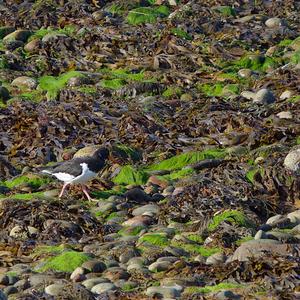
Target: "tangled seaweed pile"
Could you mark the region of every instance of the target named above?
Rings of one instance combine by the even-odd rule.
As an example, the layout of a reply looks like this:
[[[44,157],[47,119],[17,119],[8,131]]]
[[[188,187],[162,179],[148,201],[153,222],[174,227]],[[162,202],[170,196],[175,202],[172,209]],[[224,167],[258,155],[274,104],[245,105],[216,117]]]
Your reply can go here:
[[[291,299],[299,297],[300,227],[300,190],[299,175],[284,168],[284,160],[288,153],[299,148],[300,140],[300,6],[298,1],[185,1],[164,0],[128,1],[39,0],[0,2],[0,299],[149,299],[160,298],[193,299]],[[103,144],[111,142],[114,159],[91,186],[96,203],[85,203],[75,186],[64,200],[57,201],[58,183],[35,172],[38,166],[71,158],[76,151],[86,146]],[[296,151],[294,165],[300,162],[299,151]]]

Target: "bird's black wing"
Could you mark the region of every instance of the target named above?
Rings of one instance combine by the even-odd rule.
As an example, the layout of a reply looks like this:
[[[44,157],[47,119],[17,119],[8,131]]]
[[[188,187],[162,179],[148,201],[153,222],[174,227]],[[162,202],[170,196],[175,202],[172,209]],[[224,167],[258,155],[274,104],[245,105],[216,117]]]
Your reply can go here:
[[[79,176],[82,172],[82,166],[79,164],[83,162],[82,161],[81,159],[73,159],[73,160],[62,162],[57,165],[53,168],[46,169],[49,171],[53,174],[56,173],[67,173],[72,175],[76,177],[77,176]]]

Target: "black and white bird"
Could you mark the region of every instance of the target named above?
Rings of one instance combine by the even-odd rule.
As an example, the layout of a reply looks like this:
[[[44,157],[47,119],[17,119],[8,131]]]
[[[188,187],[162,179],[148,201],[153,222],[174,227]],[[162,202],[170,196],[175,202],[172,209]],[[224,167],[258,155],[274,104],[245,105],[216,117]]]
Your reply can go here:
[[[48,168],[42,169],[41,172],[55,176],[59,180],[64,182],[62,189],[59,195],[59,199],[62,197],[67,186],[71,184],[81,184],[82,190],[85,195],[90,202],[92,199],[88,192],[87,187],[85,183],[95,177],[100,170],[105,166],[106,160],[109,156],[109,151],[106,147],[102,147],[96,150],[92,156],[87,156],[74,158],[71,160],[62,162]]]

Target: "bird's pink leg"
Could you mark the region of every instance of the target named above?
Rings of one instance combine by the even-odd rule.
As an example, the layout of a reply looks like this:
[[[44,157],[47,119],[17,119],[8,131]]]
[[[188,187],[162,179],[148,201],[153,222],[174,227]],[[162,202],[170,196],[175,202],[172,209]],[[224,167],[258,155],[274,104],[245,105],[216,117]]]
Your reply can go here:
[[[60,198],[62,197],[65,190],[69,183],[64,183],[64,184],[61,191],[59,195],[59,199]]]
[[[94,201],[96,200],[92,199],[88,192],[86,185],[82,184],[81,187],[82,185],[82,190],[83,192],[86,196],[89,202],[90,201]]]

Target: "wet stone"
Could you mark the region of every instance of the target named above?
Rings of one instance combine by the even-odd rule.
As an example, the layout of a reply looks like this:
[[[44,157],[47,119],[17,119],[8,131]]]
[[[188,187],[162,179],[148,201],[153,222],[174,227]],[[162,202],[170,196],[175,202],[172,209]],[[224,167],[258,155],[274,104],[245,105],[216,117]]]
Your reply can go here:
[[[253,100],[255,103],[264,104],[270,104],[275,102],[276,100],[276,99],[273,93],[269,90],[264,88],[265,89],[260,89],[255,95]]]
[[[227,290],[226,290],[218,292],[216,295],[215,294],[216,300],[237,300],[241,299],[241,296],[232,292],[233,291]]]
[[[173,298],[181,297],[180,296],[181,292],[181,288],[176,286],[176,287],[157,286],[157,287],[152,286],[152,287],[147,288],[146,293],[147,296],[154,297]]]
[[[206,264],[209,265],[215,265],[220,264],[225,262],[226,258],[226,256],[222,253],[216,253],[210,256],[206,259]]]
[[[51,296],[55,296],[62,295],[63,294],[65,285],[64,284],[54,283],[56,284],[52,284],[46,287],[45,288],[45,293],[51,295]]]
[[[16,78],[12,81],[11,85],[15,86],[19,88],[25,88],[31,90],[35,89],[37,87],[37,83],[36,79],[26,76],[21,76]]]
[[[115,288],[117,287],[113,284],[108,282],[106,283],[102,283],[96,284],[96,285],[92,287],[91,291],[96,294],[100,294],[113,290],[117,289]]]
[[[14,294],[18,293],[18,289],[16,287],[12,286],[8,286],[3,289],[3,293],[8,296]]]
[[[282,25],[282,21],[281,19],[277,17],[272,17],[274,18],[270,18],[265,21],[265,25],[270,28],[274,28],[279,27]]]
[[[102,283],[108,283],[109,281],[107,279],[99,277],[93,277],[95,278],[90,278],[85,280],[82,282],[80,283],[88,289],[90,290],[96,285]]]
[[[284,217],[283,216],[279,214],[274,216],[273,216],[269,218],[266,222],[266,224],[270,224],[271,225],[275,224],[280,220]]]
[[[106,268],[106,266],[103,262],[95,260],[90,260],[85,262],[80,266],[84,269],[88,270],[90,272],[94,272],[99,273],[103,272]]]
[[[146,204],[148,205],[141,206],[133,210],[132,213],[133,216],[137,216],[146,214],[149,215],[149,214],[156,215],[159,213],[159,209],[160,209],[158,205],[154,204]]]
[[[78,281],[79,278],[84,278],[81,276],[85,274],[85,269],[81,267],[77,267],[72,273],[70,276],[70,279],[76,281]]]
[[[169,261],[157,261],[153,263],[148,267],[150,271],[155,272],[159,272],[168,270],[172,265],[173,264]]]
[[[22,279],[18,281],[14,284],[14,288],[15,287],[19,290],[17,291],[22,291],[30,287],[30,284],[28,280],[26,279]]]

